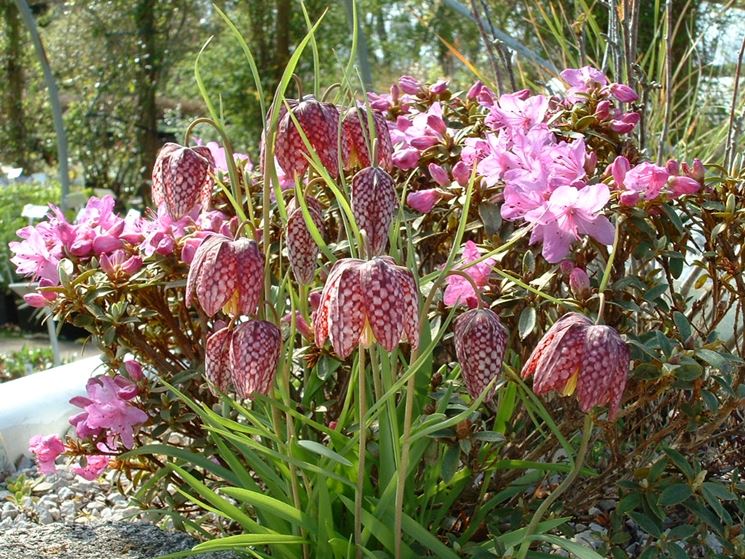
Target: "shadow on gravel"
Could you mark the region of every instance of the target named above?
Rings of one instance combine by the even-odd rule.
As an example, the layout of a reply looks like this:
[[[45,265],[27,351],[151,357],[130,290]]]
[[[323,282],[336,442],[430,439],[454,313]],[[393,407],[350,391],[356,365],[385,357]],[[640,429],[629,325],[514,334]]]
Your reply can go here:
[[[66,524],[58,523],[24,526],[10,529],[0,534],[0,559],[154,559],[165,554],[189,550],[196,542],[188,535],[178,532],[166,532],[151,524],[146,523],[116,522],[94,524]],[[230,553],[213,553],[194,556],[200,559],[238,559],[238,555]]]

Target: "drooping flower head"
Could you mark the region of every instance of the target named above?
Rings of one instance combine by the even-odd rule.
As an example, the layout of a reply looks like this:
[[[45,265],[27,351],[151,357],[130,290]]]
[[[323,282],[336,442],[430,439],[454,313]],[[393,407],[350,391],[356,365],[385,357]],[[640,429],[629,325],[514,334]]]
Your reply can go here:
[[[476,308],[465,312],[456,319],[454,326],[454,340],[457,358],[460,364],[465,385],[472,398],[477,398],[489,384],[500,372],[506,346],[507,332],[496,313],[489,309]],[[492,399],[495,392],[493,388],[486,398],[488,400]]]
[[[357,166],[364,168],[372,165],[368,146],[372,145],[372,136],[368,130],[368,114],[364,106],[351,107],[346,113],[342,122],[346,146],[347,158],[345,162],[345,168],[351,168]],[[371,114],[377,145],[377,159],[376,164],[389,172],[391,168],[391,158],[393,151],[392,143],[387,123],[381,111],[372,110]]]
[[[395,213],[398,207],[398,199],[392,177],[380,167],[368,167],[358,172],[352,180],[351,193],[352,211],[359,229],[365,231],[367,236],[367,248],[369,256],[377,256],[383,252],[388,242],[388,233]]]
[[[198,204],[204,208],[209,205],[214,179],[215,163],[209,148],[203,146],[187,147],[172,143],[166,143],[159,153],[153,168],[152,179],[152,198],[156,207],[164,202],[170,217],[178,219],[188,213]]]
[[[281,346],[281,333],[275,325],[261,320],[250,320],[235,327],[225,327],[211,334],[207,340],[205,362],[205,376],[210,383],[226,393],[233,386],[237,394],[242,398],[246,398],[255,393],[267,394],[272,386]]]
[[[275,153],[278,164],[287,175],[291,176],[295,173],[302,175],[309,168],[309,152],[298,130],[298,124],[310,145],[317,154],[323,166],[334,178],[338,176],[339,116],[338,109],[332,104],[319,102],[311,95],[306,95],[301,101],[287,100],[289,111],[283,106],[280,110],[280,118],[277,132]],[[292,119],[293,115],[297,123]]]
[[[319,253],[319,249],[309,230],[301,207],[293,197],[288,206],[288,220],[286,228],[286,240],[289,262],[294,275],[297,282],[303,284],[311,283],[315,274],[317,257]],[[322,207],[316,199],[308,196],[305,200],[309,215],[322,237],[324,233],[324,224],[322,214]]]
[[[227,304],[226,311],[232,314],[252,315],[256,312],[261,292],[264,264],[263,259],[255,242],[246,238],[232,239],[220,234],[214,234],[202,242],[195,254],[188,274],[186,290],[186,304],[190,305],[195,292],[200,304],[208,316],[212,316]]]
[[[314,316],[315,345],[322,347],[328,337],[334,350],[341,357],[346,359],[359,344],[369,345],[375,340],[388,351],[392,351],[404,338],[415,349],[419,344],[418,292],[414,278],[409,270],[396,265],[390,257],[377,257],[367,261],[348,258],[337,261],[330,272],[322,293],[319,307]]]
[[[614,419],[618,412],[629,369],[630,357],[628,347],[614,328],[602,325],[594,325],[590,319],[577,313],[568,313],[556,322],[541,339],[522,369],[523,378],[534,375],[533,389],[537,395],[556,390],[567,396],[576,392],[581,411],[587,412],[597,405],[609,405],[609,419]]]

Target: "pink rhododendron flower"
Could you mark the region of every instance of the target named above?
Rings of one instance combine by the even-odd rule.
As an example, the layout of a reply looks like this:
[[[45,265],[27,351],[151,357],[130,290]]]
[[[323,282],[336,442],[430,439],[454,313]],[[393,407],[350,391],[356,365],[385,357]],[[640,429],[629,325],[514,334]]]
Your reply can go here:
[[[413,77],[409,75],[403,75],[399,80],[399,85],[402,91],[407,94],[414,95],[418,95],[423,89],[421,82],[420,82]]]
[[[429,213],[439,201],[442,196],[438,189],[426,189],[421,191],[412,192],[407,195],[407,205],[413,209],[422,213]]]
[[[77,396],[70,401],[73,405],[83,408],[84,412],[70,419],[70,423],[76,427],[77,434],[81,437],[94,436],[106,431],[110,439],[117,434],[121,439],[122,443],[128,450],[134,445],[133,434],[134,427],[147,421],[148,417],[146,413],[128,402],[137,395],[137,387],[128,380],[121,376],[112,377],[105,375],[100,375],[89,380],[86,386],[87,397]]]
[[[455,267],[454,269],[461,269],[474,280],[474,283],[480,288],[486,286],[488,282],[491,269],[495,261],[493,258],[488,258],[481,262],[464,269],[463,265],[473,262],[481,257],[481,251],[475,243],[469,240],[464,244],[463,255],[460,266]],[[446,306],[451,307],[461,304],[465,304],[471,307],[475,307],[477,303],[477,296],[470,282],[464,278],[458,275],[449,275],[446,280],[447,284],[443,297],[443,301]]]
[[[620,184],[627,192],[622,192],[621,197],[621,203],[627,205],[634,205],[639,198],[650,200],[657,198],[667,183],[670,175],[666,169],[648,162],[643,162],[627,171],[623,177]],[[614,179],[618,178],[614,174]]]
[[[71,471],[89,481],[92,481],[99,477],[108,466],[110,461],[109,456],[99,455],[95,455],[86,457],[86,466],[73,466]]]
[[[448,80],[441,79],[432,84],[428,87],[430,94],[435,95],[439,95],[446,91],[448,84]]]
[[[544,121],[548,107],[548,98],[542,95],[537,95],[526,97],[525,90],[514,93],[502,95],[485,120],[485,124],[496,130],[502,128],[527,130]]]
[[[100,260],[100,264],[101,268],[112,280],[120,277],[127,278],[139,271],[143,265],[142,257],[135,255],[129,256],[122,250],[116,250],[109,256],[102,254]]]
[[[621,115],[610,123],[611,130],[621,134],[625,134],[632,131],[640,121],[640,114],[636,112],[629,112]]]
[[[419,158],[419,151],[415,148],[405,148],[407,149],[397,150],[392,154],[392,164],[402,170],[410,170],[415,168],[418,166]]]
[[[541,240],[543,244],[542,254],[549,263],[557,263],[567,256],[571,244],[578,239],[580,234],[589,235],[602,244],[609,245],[613,243],[615,229],[608,218],[600,213],[609,200],[610,194],[607,185],[600,183],[587,186],[580,190],[570,186],[561,186],[552,192],[548,202],[526,214],[525,219],[535,225],[530,241],[531,245]]]
[[[56,471],[55,462],[58,456],[65,451],[65,447],[61,439],[55,435],[34,435],[29,442],[29,449],[35,456],[39,466],[39,470],[44,474],[51,474]]]
[[[11,260],[16,266],[17,273],[22,276],[29,276],[34,280],[45,279],[55,286],[60,282],[57,268],[62,255],[59,251],[50,248],[38,228],[28,226],[17,231],[17,235],[23,240],[21,242],[11,241],[8,246],[14,254]]]

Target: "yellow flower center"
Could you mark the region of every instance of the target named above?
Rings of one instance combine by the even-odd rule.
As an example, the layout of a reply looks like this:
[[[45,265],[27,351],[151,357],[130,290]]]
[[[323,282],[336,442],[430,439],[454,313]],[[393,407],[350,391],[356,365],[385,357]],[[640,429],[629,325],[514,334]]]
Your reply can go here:
[[[562,389],[561,392],[563,396],[571,396],[574,392],[576,388],[578,380],[579,374],[579,366],[569,379]]]

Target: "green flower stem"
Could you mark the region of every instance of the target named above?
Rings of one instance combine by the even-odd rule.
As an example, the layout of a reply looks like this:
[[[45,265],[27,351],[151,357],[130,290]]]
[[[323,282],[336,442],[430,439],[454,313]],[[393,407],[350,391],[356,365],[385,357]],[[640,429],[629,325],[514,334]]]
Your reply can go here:
[[[621,215],[617,221],[612,249],[607,261],[602,279],[598,289],[599,297],[599,305],[596,323],[600,324],[603,319],[605,304],[605,296],[604,292],[609,281],[617,251],[621,234],[620,233],[625,216]]]
[[[240,196],[239,192],[240,184],[239,177],[235,163],[232,145],[227,135],[221,126],[211,119],[206,117],[200,117],[190,123],[184,135],[184,145],[188,146],[193,129],[200,124],[208,124],[214,128],[221,137],[226,154],[226,162],[228,166],[228,171],[233,189],[233,196],[240,205]],[[249,220],[254,224],[254,211],[248,181],[244,181],[246,200],[248,211]]]
[[[410,457],[411,431],[415,385],[415,374],[407,380],[401,460],[397,471],[398,475],[395,500],[394,541],[396,559],[400,559],[401,555],[403,508],[404,493]],[[435,280],[420,312],[419,321],[420,326],[427,318],[428,310],[434,300],[434,296],[448,275],[457,275],[464,278],[471,284],[478,301],[479,308],[483,307],[479,292],[479,288],[471,276],[459,270],[450,270],[443,273]],[[411,362],[415,361],[418,356],[418,351],[413,351],[411,357]]]
[[[526,529],[521,546],[517,555],[517,559],[525,559],[531,544],[531,537],[543,517],[551,506],[572,484],[580,472],[584,462],[592,433],[593,424],[592,417],[587,413],[584,419],[582,437],[580,446],[575,458],[572,470],[557,488],[543,501],[534,514]]]
[[[362,559],[363,555],[362,548],[362,504],[364,489],[365,475],[366,443],[366,430],[365,417],[367,413],[365,367],[365,350],[360,344],[358,355],[358,373],[359,391],[358,395],[359,413],[359,462],[358,475],[355,496],[354,533],[356,552],[357,559]]]

